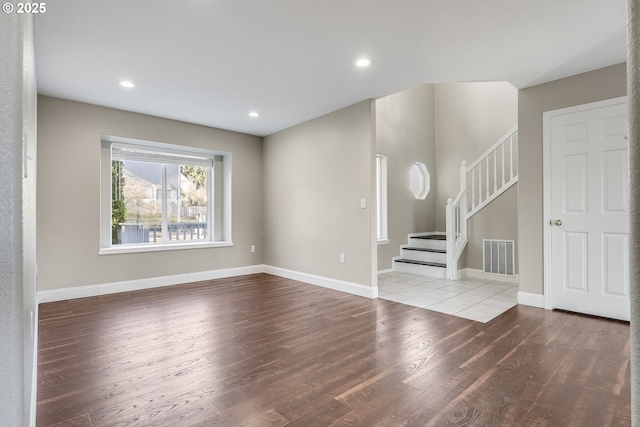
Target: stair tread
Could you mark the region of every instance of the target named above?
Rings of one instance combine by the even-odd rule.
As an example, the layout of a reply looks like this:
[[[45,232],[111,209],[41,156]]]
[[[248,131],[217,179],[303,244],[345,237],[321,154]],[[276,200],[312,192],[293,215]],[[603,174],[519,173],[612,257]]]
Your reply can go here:
[[[407,259],[396,259],[395,262],[407,263],[412,264],[422,265],[429,266],[437,267],[446,268],[446,264],[442,263],[432,262],[422,261]]]
[[[446,250],[442,249],[423,248],[419,247],[405,247],[401,249],[407,250],[411,250],[427,252],[440,253],[446,253]]]
[[[416,239],[437,240],[446,240],[446,235],[439,234],[435,234],[433,235],[413,236],[411,236],[411,238]]]

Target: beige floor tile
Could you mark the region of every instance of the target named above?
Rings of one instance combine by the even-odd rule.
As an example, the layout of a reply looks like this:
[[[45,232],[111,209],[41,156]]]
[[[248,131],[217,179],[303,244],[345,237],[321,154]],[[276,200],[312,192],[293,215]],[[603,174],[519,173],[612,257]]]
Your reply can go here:
[[[430,310],[435,311],[447,314],[454,314],[462,310],[458,307],[447,305],[443,303],[437,303],[424,308]]]
[[[461,309],[465,309],[470,307],[476,304],[476,302],[466,300],[462,299],[459,299],[459,295],[442,301],[442,304],[458,307]]]
[[[434,292],[436,291],[429,290],[419,287],[413,287],[411,288],[403,289],[396,292],[401,295],[406,295],[410,297],[416,297],[422,295],[424,295],[428,293]]]
[[[508,309],[516,305],[516,302],[505,301],[497,299],[493,297],[485,299],[481,302],[482,304],[501,308]]]
[[[395,272],[388,272],[378,276],[379,298],[402,303],[414,307],[419,307],[476,321],[486,323],[517,304],[517,298],[518,286],[510,283],[473,278],[467,278],[456,281],[407,273]]]

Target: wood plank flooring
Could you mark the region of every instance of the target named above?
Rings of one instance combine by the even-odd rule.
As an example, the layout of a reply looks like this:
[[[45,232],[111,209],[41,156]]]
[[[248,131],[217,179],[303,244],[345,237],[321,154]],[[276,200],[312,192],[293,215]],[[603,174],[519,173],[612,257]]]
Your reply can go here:
[[[332,426],[630,426],[629,325],[622,322],[518,306],[485,324],[384,300],[371,300],[269,275],[259,274],[184,285],[40,305],[39,334],[37,427],[91,427]]]

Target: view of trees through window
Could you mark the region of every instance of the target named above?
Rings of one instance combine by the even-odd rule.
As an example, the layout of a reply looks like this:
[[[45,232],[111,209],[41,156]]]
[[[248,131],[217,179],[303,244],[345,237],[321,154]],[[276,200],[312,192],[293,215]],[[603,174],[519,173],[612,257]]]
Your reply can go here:
[[[112,245],[131,244],[158,244],[182,241],[204,240],[208,238],[207,222],[208,208],[208,167],[126,160],[113,160],[112,165]]]

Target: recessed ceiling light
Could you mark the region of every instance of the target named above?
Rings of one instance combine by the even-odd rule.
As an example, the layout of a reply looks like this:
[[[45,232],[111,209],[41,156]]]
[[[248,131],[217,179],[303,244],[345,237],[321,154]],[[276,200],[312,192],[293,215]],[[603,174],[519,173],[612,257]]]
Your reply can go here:
[[[371,65],[371,60],[367,58],[362,58],[356,61],[356,66],[361,67],[369,67],[367,66]]]
[[[123,80],[119,80],[118,83],[123,87],[128,88],[132,88],[135,86],[131,81]]]
[[[250,112],[249,115],[251,117],[259,117],[259,113],[254,111],[252,112]]]

